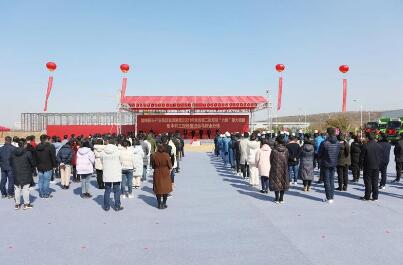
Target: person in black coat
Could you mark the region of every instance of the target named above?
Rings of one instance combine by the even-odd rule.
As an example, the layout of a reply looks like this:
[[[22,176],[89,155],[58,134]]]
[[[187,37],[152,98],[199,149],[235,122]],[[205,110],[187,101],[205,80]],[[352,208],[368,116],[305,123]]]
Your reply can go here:
[[[379,188],[381,190],[385,189],[386,182],[387,176],[387,169],[389,162],[391,148],[391,144],[388,142],[386,134],[382,134],[378,143],[380,146],[382,150],[381,156],[380,167],[379,167],[381,175],[381,180]]]
[[[6,198],[7,197],[10,199],[14,197],[14,178],[12,169],[10,163],[10,159],[11,155],[16,147],[11,144],[12,143],[12,139],[9,135],[5,137],[5,142],[4,146],[0,147],[0,161],[1,175],[0,188],[2,196],[2,198]],[[8,181],[8,186],[6,190],[6,185]]]
[[[400,133],[400,140],[395,144],[394,151],[396,166],[396,179],[393,181],[395,182],[399,182],[401,177],[401,173],[403,168],[403,133]]]
[[[69,189],[70,181],[71,170],[72,166],[72,162],[73,152],[70,146],[67,143],[62,146],[57,154],[57,161],[60,166],[61,187],[63,189]]]
[[[383,151],[381,147],[375,140],[375,135],[369,132],[366,136],[368,139],[368,143],[364,144],[360,158],[360,163],[363,170],[363,175],[365,187],[365,195],[360,199],[365,200],[370,200],[372,193],[372,200],[378,200],[378,191],[379,173],[379,169],[381,161],[381,158]]]
[[[288,158],[288,163],[289,181],[293,184],[297,184],[298,174],[298,168],[301,151],[302,150],[300,146],[297,142],[297,138],[294,136],[290,136],[290,141],[286,146],[288,150],[289,155]]]
[[[354,134],[353,139],[354,140],[352,143],[350,148],[351,164],[351,169],[353,177],[353,182],[358,182],[360,177],[360,156],[362,148],[362,144],[358,136]]]
[[[14,150],[10,158],[10,164],[12,168],[14,175],[15,201],[15,208],[17,211],[20,207],[20,202],[21,192],[22,192],[24,203],[24,209],[28,209],[34,207],[30,202],[30,194],[29,190],[30,186],[33,182],[33,174],[32,169],[35,164],[32,156],[30,152],[26,150],[26,143],[25,139],[19,139],[18,145],[19,147]]]
[[[54,146],[50,142],[49,144],[49,139],[47,135],[41,135],[40,138],[41,143],[37,145],[35,155],[35,162],[37,167],[38,173],[38,180],[39,196],[42,198],[51,198],[52,196],[50,193],[49,185],[53,170],[57,167],[56,156],[56,151]]]

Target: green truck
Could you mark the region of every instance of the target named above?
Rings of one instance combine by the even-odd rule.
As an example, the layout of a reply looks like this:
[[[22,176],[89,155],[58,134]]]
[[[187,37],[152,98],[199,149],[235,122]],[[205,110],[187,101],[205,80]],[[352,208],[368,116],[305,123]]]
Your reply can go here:
[[[388,122],[390,122],[391,119],[387,117],[382,117],[381,119],[380,117],[378,124],[378,128],[380,132],[381,133],[385,134],[386,132],[386,130]]]
[[[403,132],[403,117],[401,117],[397,120],[390,120],[387,125],[386,132],[388,139],[388,140],[393,141],[397,140],[399,138],[399,134]]]

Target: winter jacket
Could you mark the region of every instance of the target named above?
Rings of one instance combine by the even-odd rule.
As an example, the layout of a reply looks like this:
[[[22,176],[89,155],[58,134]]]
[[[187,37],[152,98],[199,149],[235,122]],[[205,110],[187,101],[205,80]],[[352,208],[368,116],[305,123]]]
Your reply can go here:
[[[255,163],[258,169],[259,173],[260,176],[264,176],[268,177],[270,173],[270,160],[271,148],[266,144],[264,144],[256,153],[255,159]]]
[[[134,148],[132,147],[122,147],[120,148],[119,149],[119,157],[122,169],[123,170],[133,170],[135,167],[134,154],[133,152]],[[141,149],[141,146],[140,147]]]
[[[71,147],[68,145],[66,144],[62,146],[57,154],[57,161],[59,164],[62,163],[66,165],[71,165],[73,153]]]
[[[382,153],[383,151],[381,147],[375,140],[372,140],[365,144],[364,143],[362,150],[360,158],[360,164],[364,171],[369,170],[379,170],[379,165],[380,167]]]
[[[4,146],[0,147],[0,166],[1,170],[11,170],[12,168],[10,164],[10,159],[12,154],[16,148],[16,147],[11,144],[6,143]]]
[[[299,157],[301,152],[301,147],[298,143],[294,142],[291,142],[286,145],[289,154],[288,159],[288,164],[289,166],[293,166],[298,165],[299,161]]]
[[[338,159],[340,146],[338,141],[336,137],[328,137],[321,145],[319,149],[319,158],[322,166],[329,168],[336,167],[338,163]]]
[[[358,166],[360,162],[360,156],[362,148],[362,144],[358,142],[353,142],[350,147],[350,151],[351,165]]]
[[[172,189],[172,183],[170,173],[172,167],[171,160],[169,156],[166,152],[160,152],[156,151],[153,155],[151,159],[151,165],[154,170],[153,173],[153,187],[154,193],[159,195],[171,193]]]
[[[77,174],[92,174],[94,171],[95,156],[91,149],[87,147],[82,147],[78,149],[77,154],[77,165],[76,163]]]
[[[260,146],[260,142],[256,141],[249,141],[247,145],[247,161],[249,165],[255,166],[255,164],[256,152],[259,150]]]
[[[347,141],[340,141],[339,144],[340,148],[339,149],[338,164],[336,165],[341,166],[349,166],[351,165],[350,148]]]
[[[316,154],[320,153],[319,152],[320,145],[321,145],[324,140],[325,142],[325,139],[320,135],[318,136],[314,139],[315,143],[314,148]]]
[[[35,163],[39,172],[44,172],[52,170],[52,169],[57,167],[56,154],[56,153],[55,149],[53,145],[47,142],[43,143],[41,143],[37,145],[35,155]]]
[[[33,172],[32,170],[35,164],[33,159],[32,154],[22,147],[17,147],[19,148],[15,148],[11,155],[10,160],[10,164],[13,171],[14,179],[14,184],[17,186],[22,186],[33,183]]]
[[[144,158],[145,157],[147,156],[145,155],[142,147],[137,145],[138,146],[134,146],[133,152],[134,158],[134,170],[133,175],[136,176],[142,176],[143,172]]]
[[[382,150],[380,160],[381,165],[388,165],[389,163],[390,158],[391,144],[387,141],[382,141],[378,142],[378,146],[379,144]]]
[[[237,141],[234,141],[233,145],[234,151],[234,155],[235,159],[239,161],[241,156],[240,144],[240,140],[235,140]]]
[[[403,163],[403,139],[400,139],[397,143],[396,141],[395,149],[394,147],[395,161],[398,162]]]
[[[272,149],[270,157],[270,163],[269,186],[270,191],[277,191],[288,190],[289,186],[288,169],[288,151],[286,146],[280,144],[276,144],[274,148]]]
[[[101,155],[105,147],[105,145],[94,145],[95,164],[95,169],[97,170],[101,170],[103,169],[101,159]]]
[[[231,139],[227,137],[225,137],[224,139],[223,137],[222,144],[223,142],[222,148],[222,152],[224,152],[226,154],[230,153],[229,152],[230,144],[229,146]]]
[[[302,145],[302,150],[300,155],[299,174],[300,178],[303,180],[313,180],[314,178],[314,168],[313,164],[314,158],[314,147],[311,141],[305,141],[303,147]]]
[[[101,155],[101,160],[103,167],[103,178],[104,182],[121,182],[122,180],[122,169],[120,161],[120,152],[117,146],[111,144],[107,144],[109,145],[106,145],[102,154]]]
[[[173,168],[177,168],[176,152],[176,147],[174,143],[173,143],[171,139],[168,144],[169,144],[169,147],[170,145],[172,149],[171,150],[171,158],[172,156],[174,157]]]
[[[57,154],[62,146],[63,146],[61,142],[53,142],[52,145],[54,146],[56,154],[57,156]]]
[[[147,141],[140,141],[141,147],[142,147],[144,156],[143,157],[143,164],[148,165],[149,161],[148,159],[150,152],[149,147],[149,143],[148,145]]]
[[[151,144],[151,148],[150,153],[153,154],[156,150],[156,146],[157,144],[154,138],[150,135],[147,136],[147,141]]]
[[[247,162],[247,149],[249,141],[249,139],[245,138],[241,140],[240,141],[240,164],[243,165]]]

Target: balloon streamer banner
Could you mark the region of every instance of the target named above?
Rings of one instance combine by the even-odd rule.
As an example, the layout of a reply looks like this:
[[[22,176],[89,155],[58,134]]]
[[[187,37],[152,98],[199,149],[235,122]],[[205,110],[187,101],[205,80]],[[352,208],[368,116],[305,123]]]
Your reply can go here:
[[[282,84],[283,78],[281,77],[279,77],[278,95],[277,106],[277,110],[278,112],[281,108],[282,96]]]
[[[121,102],[122,102],[126,94],[127,80],[126,76],[125,78],[124,76],[122,83],[121,98]]]
[[[343,91],[342,106],[342,112],[346,112],[347,96],[347,79],[343,79]]]
[[[49,76],[48,83],[48,85],[46,93],[46,97],[45,101],[44,112],[46,112],[48,107],[48,100],[52,89],[53,83],[53,77],[51,76]]]

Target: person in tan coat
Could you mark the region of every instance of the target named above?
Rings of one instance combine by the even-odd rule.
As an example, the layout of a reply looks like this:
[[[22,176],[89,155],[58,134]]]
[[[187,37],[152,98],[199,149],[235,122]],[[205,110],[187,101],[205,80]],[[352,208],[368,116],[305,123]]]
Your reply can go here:
[[[172,168],[172,164],[171,159],[167,153],[166,154],[165,149],[162,144],[158,144],[157,148],[157,152],[152,155],[151,161],[151,165],[154,171],[153,174],[153,189],[156,196],[158,205],[158,209],[164,209],[168,207],[166,203],[168,195],[172,190],[172,184],[170,172]]]

